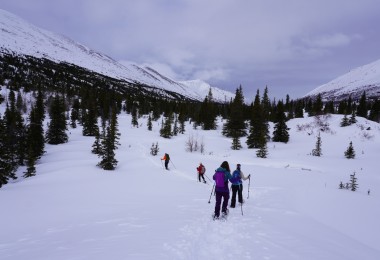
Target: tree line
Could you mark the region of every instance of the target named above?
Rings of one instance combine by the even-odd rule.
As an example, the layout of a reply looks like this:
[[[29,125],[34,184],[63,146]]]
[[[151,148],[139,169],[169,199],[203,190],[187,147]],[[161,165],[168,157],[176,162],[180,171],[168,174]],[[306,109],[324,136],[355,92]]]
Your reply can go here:
[[[53,64],[46,60],[39,61],[32,58],[21,59],[8,56],[0,60],[0,85],[7,89],[8,94],[0,97],[0,104],[5,103],[5,112],[0,117],[0,187],[17,177],[15,173],[20,166],[25,166],[24,178],[36,175],[36,163],[45,152],[45,144],[59,145],[68,141],[67,130],[81,125],[83,136],[94,136],[94,142],[91,151],[99,156],[98,166],[106,170],[113,170],[117,165],[115,151],[119,144],[118,116],[122,111],[131,115],[133,127],[139,127],[138,119],[143,116],[148,116],[148,130],[152,130],[152,122],[161,119],[160,137],[166,138],[185,133],[185,125],[188,121],[195,128],[199,127],[204,130],[213,130],[217,128],[217,118],[223,118],[222,134],[231,139],[231,150],[242,149],[241,138],[245,136],[248,149],[255,149],[257,157],[265,158],[268,154],[267,147],[268,141],[287,143],[290,139],[286,122],[291,119],[304,117],[305,112],[310,116],[336,113],[353,116],[360,116],[380,122],[380,100],[368,101],[364,92],[360,100],[354,101],[350,98],[337,103],[331,102],[323,102],[320,95],[314,98],[293,100],[287,95],[285,100],[270,100],[267,86],[262,95],[258,89],[252,104],[246,104],[242,86],[237,87],[234,98],[225,103],[215,102],[211,89],[203,101],[192,100],[176,94],[165,95],[153,94],[144,87],[139,92],[135,88],[123,89],[121,83],[66,64]],[[269,134],[269,121],[274,123],[274,132]],[[53,70],[46,67],[45,62],[50,66],[55,66]],[[15,66],[5,66],[11,64]]]

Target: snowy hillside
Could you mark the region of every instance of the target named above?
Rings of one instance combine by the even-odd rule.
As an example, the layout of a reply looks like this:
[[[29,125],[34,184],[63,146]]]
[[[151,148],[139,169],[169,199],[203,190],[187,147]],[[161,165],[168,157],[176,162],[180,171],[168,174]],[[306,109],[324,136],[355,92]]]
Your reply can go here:
[[[37,164],[37,176],[26,179],[21,178],[24,167],[18,170],[19,179],[2,187],[0,191],[1,215],[0,260],[56,260],[79,259],[86,260],[163,259],[253,259],[292,260],[296,259],[319,260],[378,260],[380,255],[380,228],[378,224],[380,217],[380,180],[378,168],[380,140],[380,125],[359,117],[356,124],[343,128],[339,126],[342,116],[321,117],[322,123],[314,118],[294,119],[287,123],[290,130],[290,140],[288,144],[268,142],[269,157],[265,160],[255,157],[255,149],[246,149],[245,138],[241,139],[243,150],[231,151],[231,139],[221,136],[222,122],[218,122],[218,129],[210,131],[194,130],[191,124],[187,123],[186,134],[163,140],[159,135],[161,119],[153,123],[153,131],[147,131],[147,118],[139,118],[139,128],[131,127],[131,116],[123,113],[118,117],[121,145],[116,152],[116,158],[119,162],[116,171],[105,171],[95,166],[101,160],[91,153],[94,137],[83,137],[81,128],[69,129],[69,142],[61,145],[46,145],[47,152]],[[212,221],[215,198],[212,194],[213,184],[211,180],[214,171],[226,159],[233,170],[239,162],[245,175],[252,174],[251,181],[245,181],[243,194],[246,203],[231,210],[227,221]],[[337,189],[340,182],[348,182],[355,171],[360,189],[356,191]],[[205,152],[186,152],[186,142],[192,137],[204,144]],[[322,157],[316,157],[309,155],[314,147],[321,124],[325,128],[321,133],[322,145]],[[206,167],[207,185],[197,181],[196,168],[201,161]],[[345,159],[344,154],[351,140],[357,155],[355,159]],[[165,152],[171,155],[170,171],[164,170],[161,158]],[[157,141],[160,149],[158,157],[150,155],[150,147]],[[0,114],[5,109],[2,103]]]
[[[12,52],[18,55],[28,55],[39,58],[46,58],[58,62],[67,62],[107,76],[132,82],[138,82],[152,87],[156,87],[182,94],[187,97],[199,100],[203,100],[209,90],[205,91],[204,86],[206,83],[200,81],[196,84],[189,85],[181,82],[177,82],[168,78],[149,68],[142,68],[132,63],[128,65],[124,65],[116,61],[104,54],[97,52],[66,37],[41,29],[6,11],[0,9],[0,57],[2,52]],[[235,95],[230,92],[211,87],[216,100],[224,101],[226,99],[228,100]]]
[[[324,100],[341,100],[347,98],[351,94],[353,99],[358,98],[363,94],[363,91],[366,91],[366,97],[380,97],[380,60],[375,61],[375,62],[362,66],[351,71],[333,80],[328,83],[321,86],[306,94],[306,96],[315,96],[321,94]]]

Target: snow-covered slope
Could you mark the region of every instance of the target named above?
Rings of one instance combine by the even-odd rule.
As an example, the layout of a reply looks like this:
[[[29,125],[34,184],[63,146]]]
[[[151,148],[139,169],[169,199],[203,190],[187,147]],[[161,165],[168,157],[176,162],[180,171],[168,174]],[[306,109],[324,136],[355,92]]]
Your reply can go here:
[[[341,100],[351,95],[353,99],[360,97],[365,90],[366,92],[366,97],[380,97],[380,60],[376,61],[371,63],[357,68],[315,89],[307,94],[306,96],[315,96],[321,93],[323,100]]]
[[[186,82],[179,82],[170,79],[164,76],[150,68],[143,68],[131,63],[125,66],[106,55],[93,50],[66,37],[41,29],[10,13],[0,9],[0,52],[12,52],[18,55],[28,55],[39,58],[46,58],[58,62],[67,62],[110,77],[124,80],[130,82],[138,82],[146,85],[179,93],[187,97],[199,100],[203,100],[207,94],[210,86],[214,95],[215,100],[225,101],[225,99],[229,100],[235,94],[213,87],[201,81],[194,81],[198,84],[186,84]],[[204,89],[204,85],[208,85],[208,89]]]
[[[356,124],[342,128],[340,122],[343,116],[298,118],[288,121],[290,139],[287,144],[268,142],[268,159],[256,158],[256,149],[246,149],[246,136],[240,140],[244,147],[240,150],[231,150],[231,140],[221,134],[223,123],[219,120],[217,130],[194,129],[192,123],[186,122],[186,132],[171,139],[159,138],[160,120],[154,123],[151,132],[145,127],[132,127],[131,115],[123,112],[119,115],[120,147],[116,150],[117,168],[113,171],[105,171],[95,166],[101,160],[90,151],[95,138],[82,136],[82,127],[70,128],[69,142],[61,145],[46,145],[46,153],[36,164],[37,175],[27,179],[22,178],[25,166],[18,170],[19,179],[0,188],[0,201],[1,209],[0,260],[65,260],[69,259],[96,260],[112,259],[157,260],[177,259],[190,260],[264,259],[279,260],[378,260],[380,255],[380,228],[378,224],[380,217],[380,180],[378,172],[378,158],[380,143],[380,125],[359,117]],[[225,159],[233,170],[239,162],[245,175],[251,174],[251,181],[244,181],[243,196],[245,203],[229,209],[228,221],[213,221],[211,217],[215,204],[212,177],[214,171]],[[359,187],[355,192],[338,189],[340,181],[347,182],[355,171]],[[186,144],[190,137],[203,142],[206,152],[186,152]],[[196,171],[199,161],[206,166],[207,184],[198,183]],[[319,132],[322,140],[322,157],[310,155]],[[357,155],[355,159],[345,159],[344,154],[351,140]],[[170,171],[164,170],[160,158],[165,152],[171,155]],[[160,149],[158,156],[152,156],[149,148],[157,141]],[[138,123],[146,127],[147,118],[141,117]],[[0,114],[5,108],[4,102],[0,107]],[[319,131],[321,122],[326,131]]]

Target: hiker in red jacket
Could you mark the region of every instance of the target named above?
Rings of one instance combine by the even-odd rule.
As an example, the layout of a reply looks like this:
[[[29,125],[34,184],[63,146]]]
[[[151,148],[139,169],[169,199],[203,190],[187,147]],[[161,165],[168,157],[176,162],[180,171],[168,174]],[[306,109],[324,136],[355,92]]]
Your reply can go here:
[[[200,164],[197,168],[198,174],[198,178],[199,182],[201,182],[201,178],[202,178],[204,183],[206,183],[206,181],[204,177],[205,171],[206,171],[205,167],[201,162]]]

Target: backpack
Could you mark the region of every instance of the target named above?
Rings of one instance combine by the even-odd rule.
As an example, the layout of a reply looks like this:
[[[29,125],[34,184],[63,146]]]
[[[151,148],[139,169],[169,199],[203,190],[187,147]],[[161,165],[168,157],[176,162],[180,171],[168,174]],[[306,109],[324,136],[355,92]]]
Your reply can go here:
[[[240,172],[239,170],[235,170],[232,175],[232,176],[231,182],[234,184],[240,184],[241,180]]]
[[[170,159],[169,154],[165,154],[166,156],[165,155],[165,160],[169,161]]]
[[[216,187],[221,188],[225,187],[225,177],[224,172],[220,171],[217,171],[214,176],[215,181],[216,185]]]
[[[202,174],[204,174],[206,170],[204,166],[202,164],[201,173]]]

